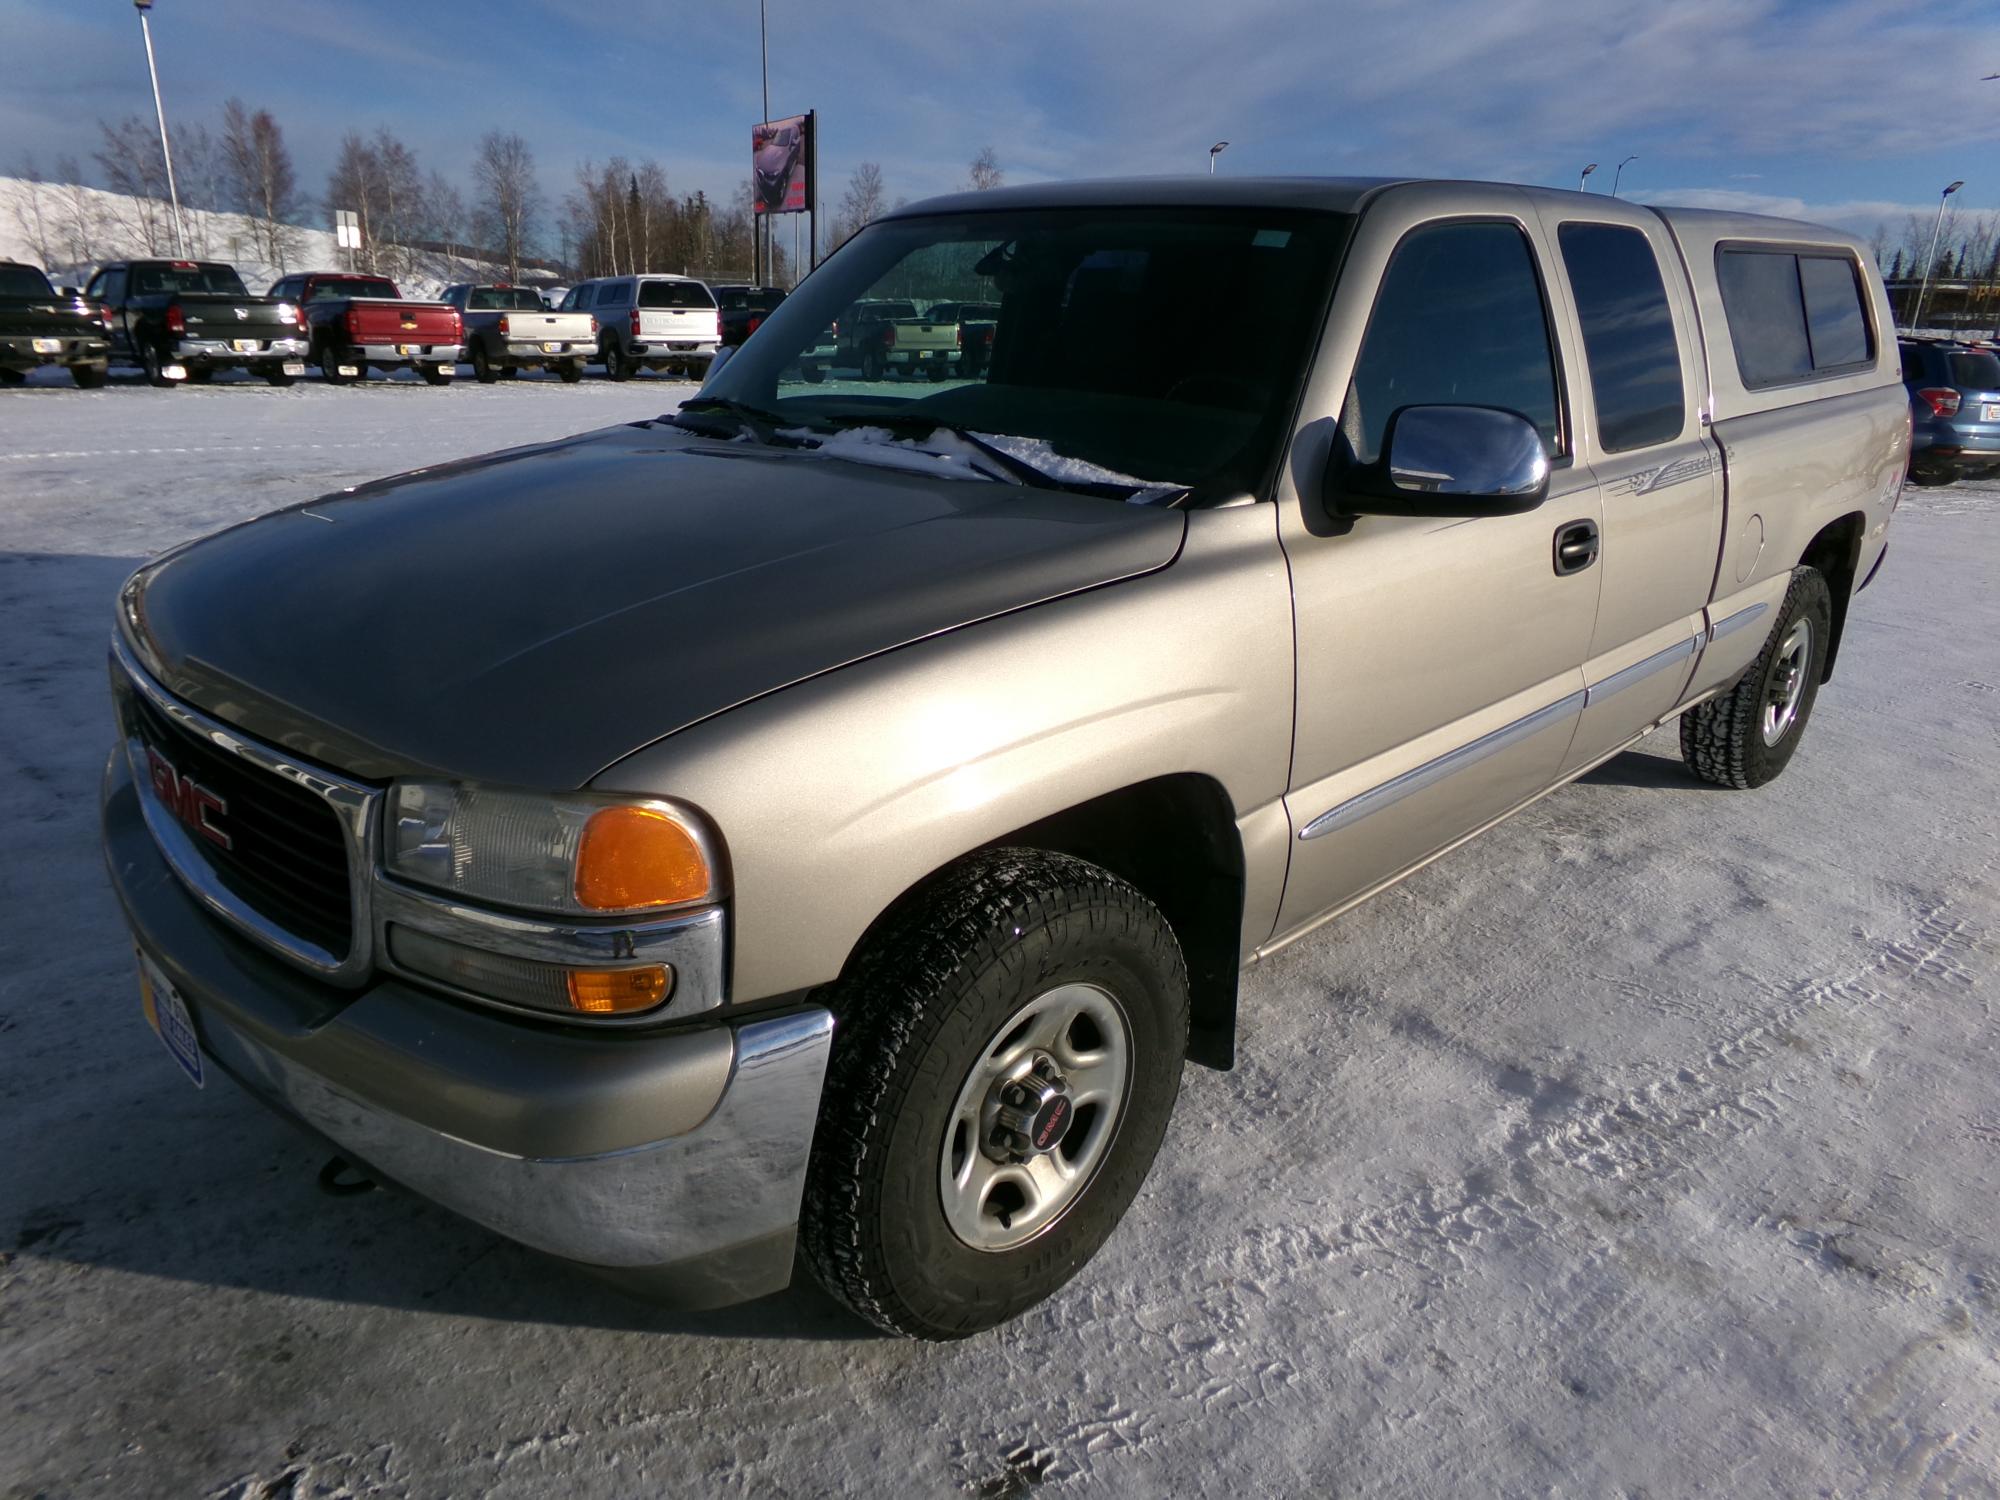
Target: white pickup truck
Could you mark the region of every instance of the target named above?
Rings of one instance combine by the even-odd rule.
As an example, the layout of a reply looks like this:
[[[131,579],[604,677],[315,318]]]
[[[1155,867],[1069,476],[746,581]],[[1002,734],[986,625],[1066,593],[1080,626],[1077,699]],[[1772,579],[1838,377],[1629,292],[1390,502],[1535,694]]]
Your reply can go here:
[[[547,310],[535,289],[504,284],[460,284],[447,287],[442,299],[460,309],[465,347],[479,383],[491,383],[524,369],[549,368],[570,384],[581,380],[587,360],[595,355],[598,329],[596,319],[587,314]]]

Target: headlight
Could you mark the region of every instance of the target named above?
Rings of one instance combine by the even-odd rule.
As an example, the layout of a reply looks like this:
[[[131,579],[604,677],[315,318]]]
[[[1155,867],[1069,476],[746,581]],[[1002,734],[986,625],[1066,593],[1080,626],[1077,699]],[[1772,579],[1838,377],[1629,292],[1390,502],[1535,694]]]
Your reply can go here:
[[[643,912],[700,901],[713,894],[714,883],[701,840],[678,812],[663,802],[505,791],[472,784],[403,781],[391,788],[385,844],[387,869],[401,878],[470,899],[552,913],[596,915]]]

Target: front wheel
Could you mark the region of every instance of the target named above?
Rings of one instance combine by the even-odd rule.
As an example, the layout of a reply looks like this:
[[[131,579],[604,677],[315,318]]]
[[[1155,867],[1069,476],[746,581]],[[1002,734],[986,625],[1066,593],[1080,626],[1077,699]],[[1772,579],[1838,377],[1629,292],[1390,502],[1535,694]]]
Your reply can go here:
[[[951,869],[889,921],[835,988],[836,1033],[804,1196],[800,1244],[817,1278],[855,1312],[891,1332],[924,1339],[956,1339],[1011,1319],[1062,1287],[1102,1245],[1134,1198],[1159,1147],[1178,1091],[1188,1032],[1188,984],[1180,946],[1159,910],[1134,887],[1084,860],[1035,850],[1001,849],[977,854]]]
[[[1795,569],[1776,624],[1758,658],[1734,687],[1689,711],[1679,720],[1682,758],[1696,775],[1715,784],[1743,790],[1763,785],[1779,776],[1794,754],[1812,710],[1831,639],[1831,595],[1823,575],[1812,568]]]

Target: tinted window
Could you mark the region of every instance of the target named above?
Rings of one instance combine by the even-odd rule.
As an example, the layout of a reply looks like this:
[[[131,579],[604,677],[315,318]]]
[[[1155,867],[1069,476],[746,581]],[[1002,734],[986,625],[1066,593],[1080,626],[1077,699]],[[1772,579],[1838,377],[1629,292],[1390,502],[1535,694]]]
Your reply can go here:
[[[1856,264],[1848,257],[1800,256],[1799,271],[1815,370],[1823,371],[1868,362],[1871,351]]]
[[[39,270],[23,265],[0,265],[0,295],[21,298],[48,298],[54,295],[53,290],[45,276]]]
[[[140,296],[163,294],[196,294],[205,293],[232,296],[248,296],[237,271],[226,265],[179,262],[137,267],[133,272],[134,294]]]
[[[481,287],[469,290],[466,303],[468,310],[544,310],[544,306],[539,296],[532,289],[520,288]]]
[[[1341,429],[1356,460],[1374,462],[1392,413],[1410,405],[1459,404],[1499,407],[1522,414],[1537,427],[1551,456],[1560,452],[1559,404],[1545,309],[1531,249],[1519,227],[1500,223],[1455,223],[1416,230],[1397,248],[1379,292],[1341,416]]]
[[[698,282],[680,281],[650,281],[639,284],[639,306],[649,308],[713,308],[715,303],[706,286]]]
[[[573,289],[565,296],[562,306],[566,310],[584,310],[590,306],[592,294],[596,288],[592,285],[587,284]]]
[[[1987,352],[1958,352],[1947,356],[1951,384],[1957,387],[1985,392],[2000,391],[2000,356]]]
[[[630,301],[631,291],[631,283],[618,282],[600,284],[597,290],[596,306],[608,308],[627,305]]]
[[[1685,398],[1680,360],[1669,306],[1655,254],[1645,235],[1636,229],[1602,224],[1563,224],[1558,234],[1566,271],[1577,303],[1602,447],[1612,453],[1665,441],[1678,436],[1684,425]]]
[[[1814,371],[1795,254],[1726,249],[1719,252],[1718,273],[1725,310],[1741,378],[1747,387],[1755,388],[1808,379]]]

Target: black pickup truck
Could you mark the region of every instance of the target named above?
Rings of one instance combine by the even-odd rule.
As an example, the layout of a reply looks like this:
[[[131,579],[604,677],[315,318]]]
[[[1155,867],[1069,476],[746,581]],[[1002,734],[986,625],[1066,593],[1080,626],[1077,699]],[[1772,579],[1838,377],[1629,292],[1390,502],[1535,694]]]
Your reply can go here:
[[[32,369],[45,365],[66,366],[77,386],[88,389],[100,387],[106,379],[109,344],[108,315],[103,308],[82,298],[73,288],[54,289],[40,268],[0,260],[0,385],[20,385]]]
[[[99,269],[86,288],[85,297],[111,308],[111,360],[141,368],[151,384],[206,383],[219,368],[249,368],[276,386],[304,373],[309,336],[304,312],[294,303],[249,294],[235,268],[223,263],[160,259],[112,262]]]

